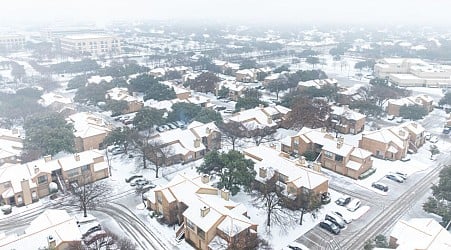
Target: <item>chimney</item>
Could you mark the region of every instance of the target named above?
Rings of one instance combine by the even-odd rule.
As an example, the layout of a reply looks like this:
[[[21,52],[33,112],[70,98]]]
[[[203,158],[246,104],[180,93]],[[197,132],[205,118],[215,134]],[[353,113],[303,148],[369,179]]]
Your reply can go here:
[[[208,127],[207,126],[205,131],[208,136],[211,132],[211,129]]]
[[[259,170],[259,177],[264,178],[268,177],[267,176],[267,169],[264,167],[260,167]]]
[[[322,127],[321,130],[322,133],[326,133],[326,128],[324,127]]]
[[[258,106],[261,110],[262,108],[263,110],[264,106],[263,104],[259,104]]]
[[[48,241],[48,248],[51,249],[56,249],[56,241],[52,235],[49,235],[47,239]]]
[[[197,138],[195,139],[194,140],[194,147],[196,148],[200,147],[200,140],[201,139]]]
[[[267,123],[270,124],[271,124],[273,120],[272,119],[269,115],[267,118]]]
[[[201,181],[204,185],[205,184],[209,183],[210,179],[209,175],[207,174],[203,174],[201,177]]]
[[[76,161],[80,161],[80,155],[78,153],[74,155],[74,157]]]
[[[399,131],[399,135],[402,137],[406,136],[405,135],[405,131],[401,129]]]
[[[44,161],[47,162],[51,161],[52,160],[52,156],[51,155],[48,155],[44,156]]]
[[[227,201],[229,201],[230,195],[230,191],[225,189],[222,189],[220,190],[221,194],[221,198]]]
[[[208,206],[203,206],[201,209],[201,217],[204,217],[209,213],[210,209]]]
[[[299,161],[301,165],[304,165],[306,162],[305,156],[300,156]]]
[[[313,170],[317,172],[321,172],[321,163],[318,162],[314,162],[313,165]]]
[[[35,164],[34,169],[34,174],[40,173],[39,172],[39,166],[38,168]]]

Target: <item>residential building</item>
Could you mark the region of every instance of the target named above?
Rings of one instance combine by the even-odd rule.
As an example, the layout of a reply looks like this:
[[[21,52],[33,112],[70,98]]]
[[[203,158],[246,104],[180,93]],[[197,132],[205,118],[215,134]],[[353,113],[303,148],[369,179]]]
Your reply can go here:
[[[69,108],[74,108],[75,106],[71,99],[54,93],[46,93],[41,96],[41,98],[40,103],[45,107],[47,107],[54,111],[59,112],[60,112],[64,109]]]
[[[236,71],[235,75],[236,79],[237,82],[252,83],[257,81],[257,73],[255,69],[244,69]]]
[[[331,115],[332,117],[332,122],[336,131],[343,134],[357,134],[363,131],[365,123],[366,116],[355,111],[350,109],[347,105],[342,106],[333,106]]]
[[[180,239],[184,236],[186,241],[197,249],[207,250],[214,249],[245,249],[252,246],[255,242],[257,235],[257,225],[250,220],[247,215],[247,209],[244,205],[235,202],[230,199],[230,192],[224,189],[220,190],[211,186],[210,180],[208,175],[198,176],[190,176],[183,174],[179,174],[165,186],[157,188],[149,192],[147,196],[147,207],[154,211],[160,213],[168,224],[176,224],[180,225],[176,232],[176,239]]]
[[[283,78],[284,77],[286,77],[282,74],[284,73],[275,73],[271,74],[265,77],[262,83],[263,86],[267,86],[271,83]]]
[[[425,250],[432,250],[451,249],[451,234],[435,220],[430,218],[414,218],[407,221],[403,220],[399,220],[394,226],[389,239],[389,247],[393,249],[402,249]]]
[[[154,68],[149,71],[149,75],[150,75],[156,78],[162,78],[166,75],[166,71],[167,72],[165,68]]]
[[[88,53],[95,56],[104,55],[117,54],[121,53],[121,42],[119,38],[114,36],[103,34],[79,34],[75,35],[70,35],[60,38],[61,47],[62,53],[75,54],[83,54]]]
[[[257,146],[244,149],[245,157],[254,161],[255,162],[254,169],[257,174],[255,178],[257,188],[261,185],[265,184],[268,180],[272,179],[277,180],[277,185],[282,188],[282,193],[285,197],[285,205],[291,209],[299,209],[306,203],[310,202],[312,198],[309,196],[319,196],[320,194],[328,192],[328,184],[329,180],[324,174],[308,168],[308,166],[303,157],[301,160],[295,161],[288,158],[288,154],[280,152],[274,148],[272,148],[262,145]]]
[[[238,70],[239,70],[240,66],[239,64],[233,63],[228,62],[219,60],[213,60],[213,64],[217,67],[219,72],[223,74],[230,75],[235,75]]]
[[[82,112],[71,115],[66,119],[68,123],[73,124],[74,128],[75,146],[76,151],[80,152],[92,149],[99,149],[104,140],[112,128],[110,124],[108,124],[101,118],[89,112]]]
[[[361,84],[356,84],[350,87],[340,87],[337,93],[337,103],[341,104],[342,105],[349,105],[353,102],[357,100],[362,100],[362,97],[359,92],[359,89],[363,87],[363,85]]]
[[[409,135],[409,150],[412,150],[413,152],[417,152],[418,148],[420,148],[425,142],[426,141],[425,136],[425,128],[419,123],[415,122],[411,121],[413,122],[408,122],[404,123],[398,127],[403,129],[407,131]]]
[[[212,104],[210,98],[205,97],[200,95],[192,95],[192,96],[186,99],[185,100],[189,103],[195,104],[201,107],[206,108],[213,108],[214,106],[213,102]]]
[[[0,35],[0,51],[7,52],[11,52],[23,50],[25,45],[25,36],[17,34],[11,34],[9,35]]]
[[[54,41],[58,42],[60,38],[70,35],[92,34],[105,34],[105,30],[93,27],[75,27],[77,28],[71,27],[55,27],[51,28],[46,28],[40,31],[41,39],[45,41]]]
[[[239,98],[243,96],[245,91],[247,88],[244,84],[234,80],[225,80],[218,83],[217,82],[216,91],[216,95],[218,95],[218,92],[223,88],[227,88],[229,92],[227,97],[233,101],[237,101],[238,99]]]
[[[143,108],[144,104],[141,100],[134,95],[130,95],[127,88],[120,88],[116,87],[107,91],[106,95],[106,99],[108,100],[125,101],[127,102],[127,107],[123,112],[124,114],[137,112]]]
[[[68,214],[65,210],[61,210],[47,209],[37,217],[31,221],[30,225],[26,228],[23,234],[11,235],[7,236],[4,238],[0,238],[0,249],[21,249],[25,248],[34,249],[52,249],[57,250],[74,249],[81,243],[82,235],[75,219]]]
[[[265,107],[261,105],[255,108],[241,111],[234,114],[229,120],[240,123],[244,126],[250,129],[256,128],[271,127],[279,127],[288,117],[291,109],[278,105]]]
[[[300,81],[298,84],[298,89],[302,90],[310,87],[315,87],[313,88],[319,89],[323,88],[325,86],[337,86],[338,82],[336,79],[331,78],[329,79],[320,79],[312,80],[304,82]]]
[[[281,148],[283,152],[296,155],[304,155],[307,151],[318,155],[317,159],[321,164],[321,166],[346,176],[356,179],[363,173],[370,169],[372,166],[371,152],[345,143],[342,137],[336,138],[323,130],[317,129],[312,129],[304,127],[295,136],[287,137],[282,140]]]
[[[13,163],[11,164],[19,163],[23,147],[23,141],[24,137],[22,133],[17,128],[11,130],[0,128],[0,166],[6,163]]]
[[[59,158],[54,160],[50,155],[38,160],[22,164],[5,164],[0,167],[0,199],[6,204],[21,206],[30,204],[49,194],[49,184],[53,181],[61,190],[65,191],[71,183],[76,182],[79,184],[85,182],[93,182],[108,177],[109,175],[107,162],[105,162],[103,152],[96,150],[90,150]]]
[[[447,65],[433,64],[428,63],[420,59],[408,58],[386,58],[381,60],[374,66],[374,75],[381,78],[388,78],[391,82],[403,87],[446,87],[451,86],[451,66]]]
[[[151,139],[160,145],[165,156],[166,160],[165,164],[172,164],[182,162],[188,162],[202,158],[208,152],[212,150],[217,150],[221,148],[221,134],[219,130],[213,122],[205,124],[196,121],[188,125],[186,129],[179,128],[162,132],[155,135]]]
[[[405,157],[407,153],[409,146],[409,133],[405,129],[397,127],[392,127],[390,128],[384,128],[380,130],[373,131],[363,132],[361,140],[359,142],[359,147],[371,152],[373,156],[384,159],[395,160],[399,160]]]
[[[422,94],[414,96],[402,98],[400,99],[389,99],[387,103],[387,107],[386,110],[389,115],[398,116],[400,116],[400,108],[403,106],[410,106],[417,105],[423,107],[427,112],[431,112],[432,111],[434,106],[433,103],[433,99],[427,95],[423,94]]]

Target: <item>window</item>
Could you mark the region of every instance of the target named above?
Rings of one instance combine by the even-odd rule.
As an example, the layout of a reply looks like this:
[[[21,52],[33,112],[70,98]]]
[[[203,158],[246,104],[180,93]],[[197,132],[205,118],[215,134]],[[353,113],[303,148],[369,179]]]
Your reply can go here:
[[[205,240],[205,233],[202,229],[198,228],[197,227],[197,233],[198,235],[201,239]]]
[[[48,176],[46,175],[41,175],[43,176],[39,176],[38,179],[38,184],[43,184],[47,183],[48,179]]]
[[[78,169],[74,169],[66,171],[67,176],[70,178],[74,177],[79,175],[79,173]]]
[[[336,155],[335,158],[336,161],[341,162],[342,162],[344,158],[342,157],[344,156]]]
[[[89,165],[85,165],[81,167],[82,172],[90,171],[90,169]]]
[[[334,159],[334,154],[333,153],[328,151],[324,151],[325,158],[326,157],[332,159]]]
[[[187,220],[187,227],[194,231],[195,231],[195,226],[192,221],[191,222],[188,218]]]
[[[286,182],[288,179],[288,177],[284,175],[279,173],[279,174],[278,178],[280,182],[285,183],[286,183]]]
[[[161,193],[158,193],[157,196],[157,200],[159,204],[162,204],[162,197]]]

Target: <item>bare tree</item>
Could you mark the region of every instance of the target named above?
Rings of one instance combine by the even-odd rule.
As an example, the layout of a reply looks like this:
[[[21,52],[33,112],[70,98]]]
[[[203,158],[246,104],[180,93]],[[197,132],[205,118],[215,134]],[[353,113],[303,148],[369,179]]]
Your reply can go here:
[[[133,250],[137,249],[136,245],[129,238],[121,237],[108,230],[105,230],[106,234],[103,234],[94,241],[88,245],[82,244],[81,241],[69,243],[69,249],[76,250],[111,250],[115,249],[128,250]]]
[[[257,127],[249,130],[247,135],[253,139],[255,143],[257,147],[258,146],[263,142],[267,142],[271,141],[275,139],[274,136],[277,131],[278,130],[274,127],[264,126],[266,127]]]
[[[241,123],[233,121],[229,121],[227,122],[219,122],[216,124],[217,126],[221,131],[224,136],[232,145],[232,150],[235,150],[235,148],[237,141],[245,137],[246,137],[247,131],[247,130]]]
[[[159,176],[159,171],[160,169],[168,164],[168,160],[169,156],[173,153],[171,146],[166,146],[161,140],[157,139],[153,138],[155,139],[150,139],[147,143],[146,157],[155,165],[155,177],[158,178]]]
[[[142,158],[143,166],[144,169],[147,168],[147,157],[149,149],[149,141],[151,137],[152,133],[151,131],[147,130],[142,132],[134,131],[131,135],[131,139],[135,148],[138,152]]]
[[[259,184],[257,198],[254,199],[254,206],[265,209],[266,213],[266,226],[270,229],[272,224],[279,225],[281,229],[285,231],[296,224],[294,220],[294,212],[288,209],[283,207],[284,201],[284,197],[276,183],[278,178],[272,178],[265,181],[267,182]]]
[[[87,217],[87,209],[93,209],[98,206],[107,201],[108,197],[111,192],[111,188],[107,182],[101,181],[91,182],[91,175],[85,173],[79,180],[79,186],[72,191],[72,195],[68,201],[70,205],[78,205],[83,212],[84,217]]]

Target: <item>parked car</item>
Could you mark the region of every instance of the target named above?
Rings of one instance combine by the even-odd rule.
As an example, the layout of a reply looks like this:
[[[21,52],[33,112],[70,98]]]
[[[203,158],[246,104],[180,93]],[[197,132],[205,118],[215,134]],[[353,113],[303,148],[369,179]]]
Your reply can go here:
[[[137,178],[141,178],[144,176],[140,175],[133,175],[129,177],[124,180],[128,183]]]
[[[323,220],[325,221],[320,222],[320,227],[327,230],[328,231],[333,234],[338,235],[340,233],[340,229],[335,224],[328,220]]]
[[[436,136],[432,136],[429,141],[432,143],[437,143],[438,141],[438,137]]]
[[[331,199],[330,197],[330,193],[329,192],[325,192],[321,194],[321,202],[322,204],[326,204],[330,203]]]
[[[301,244],[296,242],[294,242],[290,243],[287,247],[288,249],[295,250],[306,250],[307,248],[307,247]],[[284,249],[286,249],[285,247]]]
[[[444,133],[442,134],[449,134],[451,132],[451,128],[449,127],[445,127],[442,132]]]
[[[141,186],[139,185],[137,185],[136,189],[142,193],[144,193],[156,187],[157,186],[149,181],[149,184]]]
[[[385,177],[388,179],[395,181],[399,183],[403,183],[404,181],[405,180],[401,177],[395,174],[387,174]]]
[[[350,203],[351,199],[352,198],[348,196],[344,196],[340,198],[335,201],[336,204],[341,206],[345,206]]]
[[[166,130],[161,126],[160,126],[155,129],[159,132],[163,132]]]
[[[111,150],[112,155],[116,155],[121,154],[125,152],[125,149],[123,147],[119,146]]]
[[[396,122],[399,123],[403,123],[404,121],[405,120],[401,117],[397,117],[399,118],[396,118]]]
[[[402,172],[396,171],[398,172],[395,172],[393,173],[398,175],[405,180],[407,179],[407,174]]]
[[[411,160],[411,156],[409,155],[405,155],[407,156],[402,157],[400,160],[404,162],[409,161]]]
[[[233,113],[233,110],[231,109],[226,109],[222,112],[229,114]]]
[[[179,128],[185,128],[186,126],[186,124],[184,122],[180,121],[176,121],[177,124]]]
[[[175,129],[178,127],[173,124],[171,123],[167,123],[169,124],[165,124],[171,129]]]
[[[358,199],[353,199],[346,207],[348,211],[354,212],[355,211],[361,206],[361,201]]]
[[[344,228],[346,223],[345,222],[342,218],[332,213],[327,213],[325,217],[325,220],[328,220],[332,222],[336,225],[341,229]]]
[[[345,222],[346,223],[348,224],[352,222],[353,219],[348,216],[349,215],[342,213],[344,212],[334,211],[332,213],[342,218]]]
[[[84,238],[92,233],[96,231],[98,231],[102,230],[100,223],[99,225],[97,225],[93,227],[92,227],[85,232],[82,236],[82,238]]]
[[[372,182],[372,187],[380,190],[386,192],[388,191],[388,186],[382,183],[378,182],[374,182],[373,184]]]
[[[220,111],[224,110],[227,108],[224,106],[217,106],[216,108],[215,106],[215,110]]]
[[[146,185],[150,183],[150,181],[145,179],[146,178],[142,178],[138,179],[131,183],[134,184],[136,185],[134,186],[141,186],[141,187]]]
[[[428,132],[424,132],[424,136],[426,140],[430,140],[431,138],[431,134]]]
[[[395,116],[393,115],[388,115],[387,117],[388,121],[389,119],[390,121],[395,119]]]
[[[143,182],[147,179],[143,178],[139,178],[135,180],[130,182],[131,187],[132,186],[135,186],[139,184],[137,183],[145,183]]]
[[[99,230],[101,231],[96,231],[92,233],[85,237],[84,241],[86,245],[89,245],[93,243],[97,240],[102,238],[106,236],[108,234],[103,230]]]

